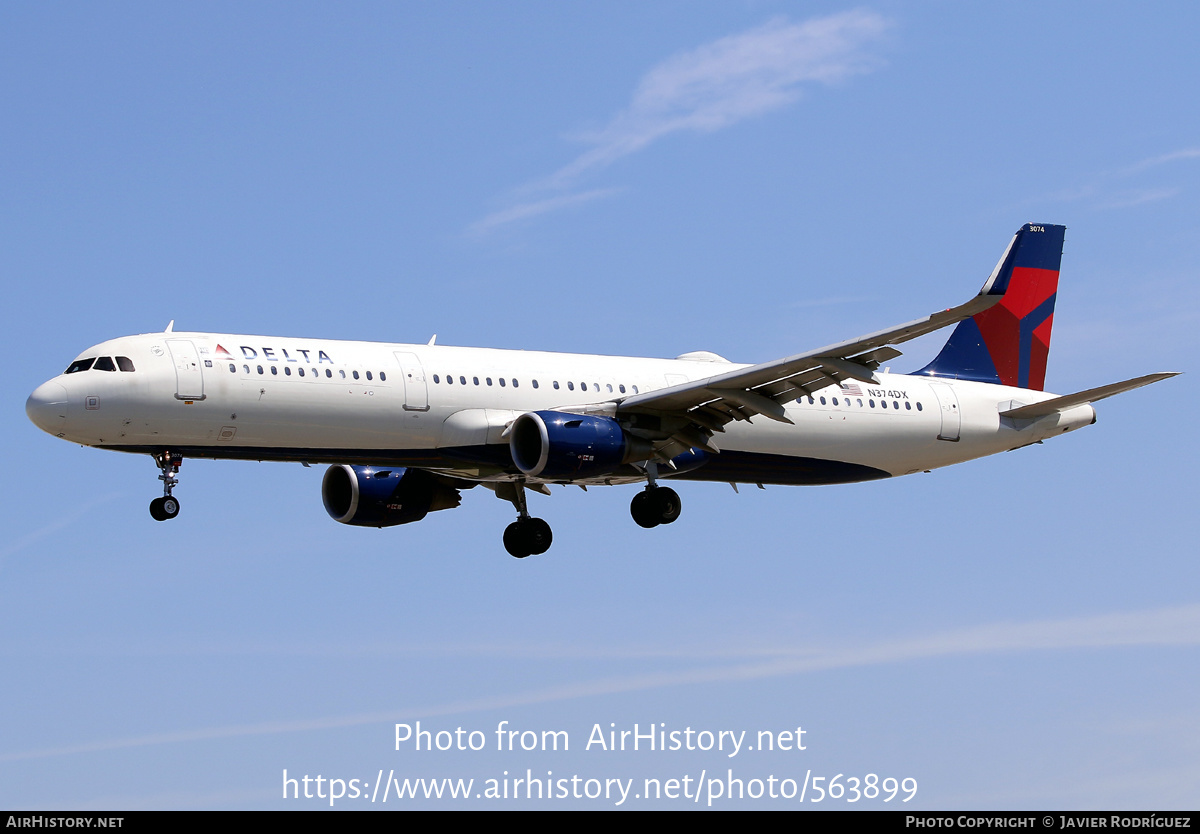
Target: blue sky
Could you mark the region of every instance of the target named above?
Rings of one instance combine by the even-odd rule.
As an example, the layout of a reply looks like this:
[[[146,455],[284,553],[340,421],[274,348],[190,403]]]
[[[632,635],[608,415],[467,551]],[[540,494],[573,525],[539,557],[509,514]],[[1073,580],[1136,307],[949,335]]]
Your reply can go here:
[[[462,508],[383,532],[339,526],[321,508],[319,468],[190,460],[181,471],[181,517],[163,526],[145,512],[159,484],[149,460],[69,446],[42,433],[24,418],[25,396],[87,346],[111,337],[164,328],[426,343],[659,356],[706,348],[741,362],[765,361],[919,317],[974,294],[1021,222],[1068,225],[1047,387],[1065,393],[1157,370],[1189,371],[1197,351],[1200,171],[1195,8],[1188,4],[741,4],[202,4],[7,4],[0,12],[0,268],[4,276],[4,478],[0,558],[0,808],[319,808],[322,802],[281,801],[282,772],[361,780],[378,774],[487,779],[509,774],[666,779],[733,769],[740,779],[875,774],[917,779],[916,808],[1195,808],[1200,777],[1200,589],[1193,537],[1196,399],[1190,374],[1101,403],[1097,426],[1041,446],[893,482],[812,489],[683,484],[681,521],[647,532],[630,521],[628,487],[531,496],[532,509],[555,527],[552,552],[518,563],[499,544],[512,509],[480,488],[465,493]],[[610,753],[582,749],[593,726],[760,731],[805,727],[806,751]],[[394,751],[393,724],[418,721],[431,728],[568,730],[569,753]],[[941,335],[910,344],[894,370],[920,368],[940,346]],[[599,809],[610,801],[581,799],[542,804]]]

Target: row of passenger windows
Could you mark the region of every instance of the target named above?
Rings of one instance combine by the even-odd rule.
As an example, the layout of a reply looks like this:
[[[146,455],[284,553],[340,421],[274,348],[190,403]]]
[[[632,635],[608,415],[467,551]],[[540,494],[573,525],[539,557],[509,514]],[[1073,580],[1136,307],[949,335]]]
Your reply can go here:
[[[308,368],[307,377],[320,378],[320,368]],[[268,365],[270,374],[279,375],[279,365]],[[359,370],[352,370],[349,377],[357,381],[361,378]],[[334,369],[325,368],[324,372],[325,378],[334,378]],[[340,369],[337,372],[339,380],[348,378],[346,370]],[[306,377],[306,369],[301,366],[296,369],[297,376]],[[284,376],[292,376],[292,366],[284,365]],[[263,375],[267,372],[262,365],[255,365],[257,374]],[[365,371],[365,380],[374,381],[373,371]],[[229,369],[230,373],[237,373],[237,363],[229,363]],[[386,373],[381,371],[377,374],[380,381],[387,381]],[[243,364],[242,368],[244,373],[251,374],[251,366]]]
[[[432,378],[434,383],[451,385],[455,384],[464,385],[469,384],[466,376],[444,375],[444,381],[440,374],[434,374]],[[490,377],[483,377],[481,382],[481,378],[477,376],[471,376],[471,382],[476,386],[484,385],[492,386],[494,380]],[[627,393],[627,386],[619,383],[614,389],[614,384],[606,383],[605,387],[608,393]],[[513,388],[519,388],[519,380],[515,378],[508,380],[504,378],[496,378],[500,387],[507,387],[510,383]],[[582,393],[589,390],[589,382],[579,382],[578,388]],[[567,390],[576,391],[576,382],[567,380],[566,385]],[[591,390],[598,393],[602,391],[601,384],[593,382]],[[560,381],[555,380],[551,382],[554,390],[561,390]],[[531,379],[531,386],[536,389],[540,387],[537,379]],[[637,385],[628,386],[634,394],[640,393]]]
[[[128,357],[118,356],[114,358],[105,356],[81,359],[72,363],[64,373],[69,374],[90,370],[106,371],[113,372],[119,370],[123,372],[134,372],[136,367]]]
[[[852,402],[851,397],[842,397],[840,401],[838,397],[832,397],[831,403],[827,403],[826,397],[821,396],[816,400],[811,396],[798,398],[796,402],[801,405],[806,401],[811,405],[818,401],[822,405],[831,404],[836,407],[841,404],[847,406],[853,406],[856,402],[858,407],[864,407],[863,398],[857,398]],[[901,402],[894,399],[891,404],[893,409],[897,410],[901,409]],[[878,406],[883,409],[888,409],[888,401],[880,400]],[[904,408],[911,411],[914,407],[910,401],[904,401]],[[875,408],[877,402],[873,399],[867,399],[868,407]],[[923,411],[922,403],[916,402],[916,411]]]

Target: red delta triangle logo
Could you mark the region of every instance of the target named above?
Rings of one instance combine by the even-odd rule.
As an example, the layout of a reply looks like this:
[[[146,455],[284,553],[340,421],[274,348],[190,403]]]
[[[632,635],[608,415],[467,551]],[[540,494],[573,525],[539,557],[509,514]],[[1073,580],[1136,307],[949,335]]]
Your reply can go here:
[[[230,359],[234,359],[233,355],[220,344],[218,344],[215,350],[215,355],[217,356],[226,357]]]

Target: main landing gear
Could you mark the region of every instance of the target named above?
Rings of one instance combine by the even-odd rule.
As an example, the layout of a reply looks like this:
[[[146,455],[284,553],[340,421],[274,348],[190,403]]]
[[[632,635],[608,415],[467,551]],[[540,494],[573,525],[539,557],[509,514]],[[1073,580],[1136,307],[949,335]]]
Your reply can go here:
[[[151,516],[157,521],[164,521],[173,519],[178,515],[180,507],[178,500],[173,497],[172,490],[178,483],[176,476],[183,459],[167,451],[159,455],[155,455],[154,459],[161,472],[159,478],[164,484],[164,495],[152,501],[149,507]]]
[[[632,499],[630,510],[634,521],[643,528],[652,528],[662,524],[671,524],[681,515],[681,501],[677,493],[672,488],[650,485]]]
[[[647,487],[633,498],[630,508],[631,514],[636,523],[643,528],[652,528],[662,524],[670,524],[679,518],[682,507],[681,500],[675,490],[657,485],[658,467],[656,462],[650,461],[645,466],[648,483]]]
[[[511,499],[519,514],[518,520],[510,524],[506,529],[503,536],[504,547],[514,558],[524,558],[531,555],[540,555],[548,550],[552,542],[552,532],[549,524],[542,519],[529,516],[526,504],[524,484],[518,483],[514,485],[514,492]]]

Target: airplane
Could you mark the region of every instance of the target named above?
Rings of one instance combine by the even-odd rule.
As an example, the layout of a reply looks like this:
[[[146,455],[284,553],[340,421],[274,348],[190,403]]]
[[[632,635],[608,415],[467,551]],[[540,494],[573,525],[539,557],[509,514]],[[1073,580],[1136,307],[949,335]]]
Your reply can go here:
[[[527,512],[526,489],[549,494],[551,485],[644,484],[629,507],[634,521],[644,529],[672,523],[681,515],[680,495],[660,482],[695,480],[749,484],[817,485],[866,481],[922,472],[1040,442],[1096,422],[1092,402],[1177,375],[1157,373],[1061,396],[1043,391],[1065,227],[1030,223],[1018,229],[978,294],[964,304],[858,338],[761,364],[736,364],[706,350],[660,359],[456,347],[378,343],[173,331],[121,337],[89,348],[27,398],[26,414],[40,429],[76,444],[153,456],[164,488],[149,510],[158,522],[176,518],[180,505],[172,493],[184,458],[235,459],[329,464],[320,489],[327,514],[343,524],[381,528],[418,521],[431,512],[460,506],[460,491],[481,484],[514,505],[518,517],[503,533],[504,548],[517,559],[546,552],[553,541],[550,525]],[[957,325],[934,360],[910,375],[892,374],[884,364],[902,354],[894,346],[950,325]]]

